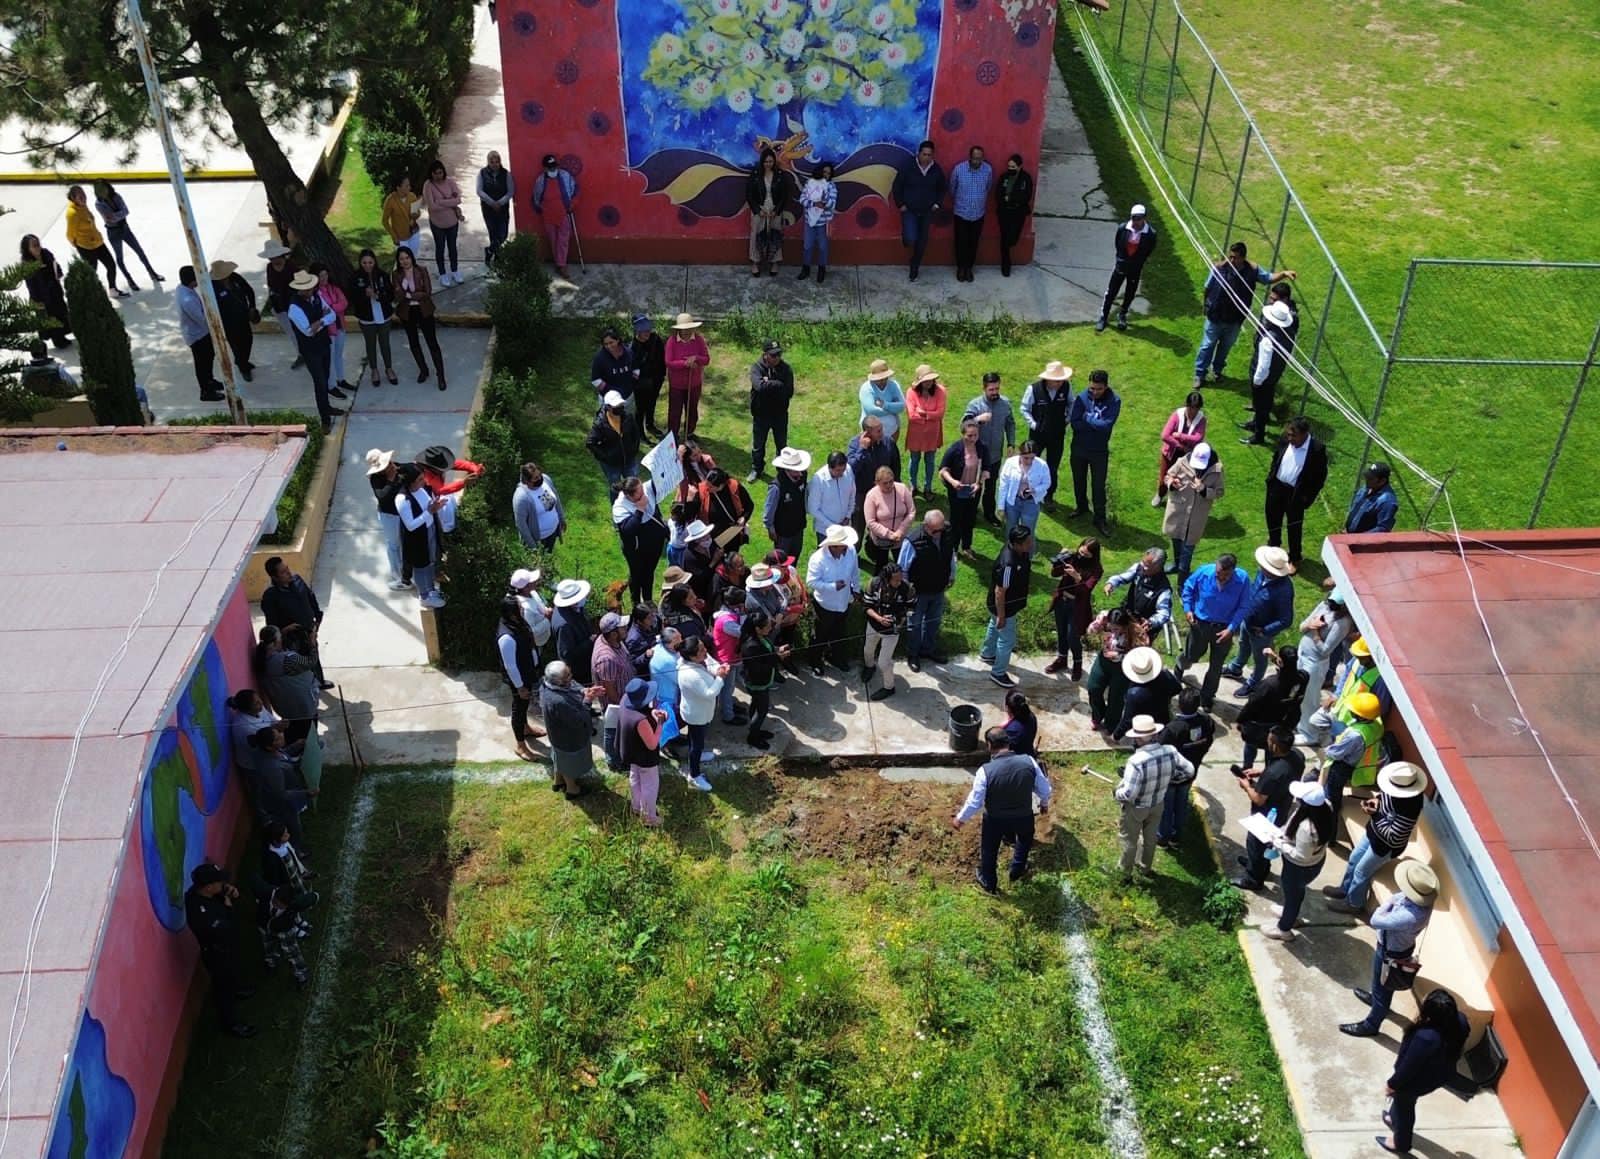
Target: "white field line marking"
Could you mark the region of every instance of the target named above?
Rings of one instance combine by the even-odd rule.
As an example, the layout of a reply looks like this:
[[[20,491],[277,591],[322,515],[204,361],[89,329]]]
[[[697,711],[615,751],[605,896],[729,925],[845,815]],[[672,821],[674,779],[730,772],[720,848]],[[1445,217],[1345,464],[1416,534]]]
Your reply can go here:
[[[1061,922],[1064,945],[1077,981],[1074,998],[1083,1022],[1086,1045],[1098,1071],[1103,1091],[1102,1118],[1111,1151],[1122,1159],[1144,1159],[1147,1153],[1139,1127],[1132,1092],[1118,1062],[1115,1038],[1103,1006],[1094,965],[1093,951],[1084,929],[1081,905],[1069,882],[1062,878],[1061,887],[1064,904]]]
[[[496,771],[444,769],[373,774],[364,778],[357,787],[347,823],[342,853],[331,888],[332,904],[325,926],[325,938],[317,961],[279,1135],[278,1154],[285,1159],[300,1159],[306,1152],[310,1127],[321,1103],[318,1091],[319,1072],[330,1050],[329,1027],[341,962],[349,944],[356,894],[378,790],[391,784],[456,783],[506,784],[549,780],[548,773],[533,768]]]

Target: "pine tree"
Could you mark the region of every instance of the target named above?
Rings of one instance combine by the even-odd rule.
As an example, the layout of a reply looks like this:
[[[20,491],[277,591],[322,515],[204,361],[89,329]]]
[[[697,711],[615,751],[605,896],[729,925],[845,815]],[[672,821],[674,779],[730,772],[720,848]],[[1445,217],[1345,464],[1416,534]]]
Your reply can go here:
[[[113,305],[94,268],[77,258],[67,269],[65,288],[82,366],[82,382],[97,423],[101,425],[128,426],[143,425],[143,417],[135,390],[135,374],[128,335],[120,314]]]

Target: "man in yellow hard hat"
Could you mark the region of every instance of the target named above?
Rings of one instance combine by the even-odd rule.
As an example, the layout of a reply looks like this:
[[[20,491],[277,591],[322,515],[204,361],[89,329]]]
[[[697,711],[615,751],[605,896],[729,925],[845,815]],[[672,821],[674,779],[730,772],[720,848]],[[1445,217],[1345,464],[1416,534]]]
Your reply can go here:
[[[1325,755],[1330,763],[1325,785],[1336,818],[1340,816],[1345,788],[1351,784],[1371,784],[1375,779],[1384,727],[1381,717],[1382,705],[1378,697],[1370,692],[1359,691],[1350,698],[1351,721],[1347,723],[1335,717],[1331,725],[1334,736],[1325,749]]]

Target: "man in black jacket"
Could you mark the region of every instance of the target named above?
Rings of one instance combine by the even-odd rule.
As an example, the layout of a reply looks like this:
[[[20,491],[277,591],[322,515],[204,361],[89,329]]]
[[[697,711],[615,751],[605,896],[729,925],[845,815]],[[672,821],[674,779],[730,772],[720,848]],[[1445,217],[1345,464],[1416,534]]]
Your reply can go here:
[[[789,406],[795,390],[793,369],[783,360],[781,344],[771,338],[764,343],[762,355],[749,370],[750,394],[749,405],[752,418],[752,468],[746,480],[753,483],[764,471],[768,434],[772,436],[776,451],[787,446]]]
[[[934,158],[935,148],[932,140],[924,140],[919,146],[917,156],[898,171],[892,185],[890,197],[901,213],[902,245],[911,250],[908,280],[917,281],[927,244],[932,214],[937,211],[946,191],[946,176]]]
[[[634,335],[629,347],[630,364],[634,374],[634,397],[636,404],[638,421],[644,434],[654,441],[659,441],[663,436],[655,421],[656,404],[666,376],[664,339],[655,331],[652,319],[648,315],[638,314],[632,320]]]
[[[217,864],[201,863],[191,873],[191,887],[185,894],[186,922],[199,944],[201,960],[209,975],[221,1022],[228,1033],[241,1038],[254,1037],[256,1028],[239,1020],[236,1002],[249,997],[252,992],[240,987],[238,963],[238,932],[233,903],[239,896],[239,890],[228,882],[228,872]]]
[[[1311,435],[1309,420],[1298,415],[1287,422],[1270,464],[1266,485],[1265,514],[1268,530],[1268,546],[1281,547],[1283,524],[1288,524],[1288,554],[1291,563],[1298,563],[1302,555],[1302,534],[1304,513],[1317,498],[1327,479],[1328,462],[1325,444]]]
[[[255,290],[248,281],[236,273],[237,264],[219,259],[212,262],[208,272],[225,336],[234,361],[246,382],[253,381],[254,364],[250,359],[253,348],[252,322],[259,320]]]
[[[1117,330],[1127,330],[1127,315],[1140,284],[1143,267],[1157,244],[1157,233],[1148,223],[1145,206],[1136,204],[1131,208],[1129,220],[1118,227],[1114,241],[1114,266],[1103,301],[1101,314],[1096,325],[1096,333],[1106,328],[1111,307],[1119,289],[1123,289],[1123,298],[1117,321]]]
[[[315,594],[303,578],[292,572],[282,558],[274,556],[267,561],[265,567],[270,583],[261,598],[261,610],[266,623],[282,632],[296,625],[306,633],[319,686],[324,690],[333,689],[333,683],[325,679],[320,661],[317,636],[324,615]]]
[[[625,399],[616,391],[609,391],[602,397],[602,405],[593,423],[585,445],[598,462],[607,480],[610,496],[623,480],[639,472],[640,438],[638,424],[627,411]]]

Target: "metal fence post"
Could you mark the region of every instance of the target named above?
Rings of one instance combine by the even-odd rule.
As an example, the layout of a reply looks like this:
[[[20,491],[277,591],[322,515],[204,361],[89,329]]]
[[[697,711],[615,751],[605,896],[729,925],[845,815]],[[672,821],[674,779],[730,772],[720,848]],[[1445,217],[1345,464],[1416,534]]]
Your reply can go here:
[[[1530,529],[1535,526],[1546,494],[1554,474],[1576,411],[1580,403],[1589,374],[1600,351],[1600,326],[1597,327],[1584,361],[1580,369],[1570,401],[1527,525]]]
[[[1234,186],[1227,223],[1222,239],[1225,244],[1231,244],[1234,222],[1250,146],[1254,131],[1253,122],[1247,121],[1247,125],[1238,172]]]
[[[1177,65],[1183,25],[1181,12],[1175,20],[1173,43],[1169,57],[1169,73],[1159,151],[1164,154],[1166,145],[1176,76],[1178,69]]]
[[[1130,5],[1124,2],[1120,7],[1120,12],[1117,39],[1114,52],[1117,57],[1121,58],[1123,39],[1128,9]]]
[[[1136,91],[1134,101],[1135,109],[1143,121],[1143,112],[1142,97],[1150,52],[1153,36],[1156,12],[1156,0],[1151,0],[1149,20],[1147,26],[1147,32]]]
[[[1209,118],[1218,72],[1217,66],[1213,63],[1211,70],[1201,124],[1197,139],[1197,147],[1192,176],[1187,198],[1188,202],[1193,205],[1206,136],[1209,128]]]
[[[1278,269],[1283,236],[1286,229],[1287,220],[1293,199],[1292,190],[1286,190],[1283,209],[1274,243],[1270,266],[1274,271]]]
[[[1391,338],[1385,351],[1384,368],[1377,387],[1370,423],[1371,431],[1377,431],[1386,391],[1395,363],[1396,353],[1406,318],[1418,264],[1414,258],[1408,267],[1407,279],[1403,292]],[[1372,450],[1373,436],[1369,433],[1366,437],[1358,472],[1363,473]],[[1363,474],[1358,474],[1358,483]]]
[[[1338,281],[1338,271],[1336,265],[1330,274],[1330,284],[1321,316],[1315,334],[1312,351],[1308,364],[1314,374],[1318,369],[1318,361],[1323,343],[1326,326]],[[1307,377],[1299,408],[1299,414],[1304,414],[1308,401],[1311,388],[1311,379]]]

